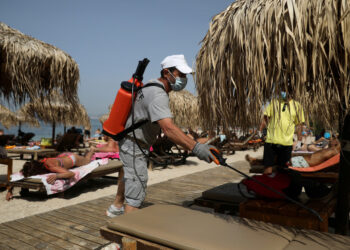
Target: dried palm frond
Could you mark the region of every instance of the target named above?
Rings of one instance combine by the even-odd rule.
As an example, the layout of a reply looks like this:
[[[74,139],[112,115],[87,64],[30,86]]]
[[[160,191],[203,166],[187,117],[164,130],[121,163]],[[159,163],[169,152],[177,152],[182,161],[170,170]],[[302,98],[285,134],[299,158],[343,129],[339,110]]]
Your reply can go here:
[[[286,89],[288,93],[303,106],[305,113],[311,117],[316,116],[329,127],[334,127],[339,119],[339,109],[345,114],[349,112],[350,70],[349,66],[350,60],[350,3],[345,0],[338,1],[334,0],[243,0],[232,3],[225,11],[220,13],[213,18],[196,59],[196,77],[195,81],[198,94],[200,115],[207,129],[214,129],[220,120],[225,127],[239,126],[245,128],[258,124],[261,118],[263,106],[272,99],[277,97],[282,89]],[[341,3],[341,9],[338,9],[337,1]]]
[[[185,128],[190,128],[194,129],[201,126],[200,121],[198,115],[198,102],[196,97],[186,90],[180,91],[173,91],[169,93],[169,100],[170,98],[169,104],[173,117],[174,122],[177,126]]]
[[[0,96],[17,104],[22,103],[28,98],[33,99],[40,97],[45,96],[54,89],[60,89],[63,95],[64,102],[75,102],[77,95],[77,89],[79,78],[79,69],[77,64],[68,54],[53,46],[26,35],[0,22]]]
[[[14,113],[14,119],[7,119],[7,120],[3,122],[3,125],[8,128],[14,126],[21,126],[22,124],[26,124],[30,126],[31,127],[40,127],[40,123],[39,123],[38,119],[32,116],[27,115],[22,109],[20,109],[15,112]]]
[[[10,110],[4,106],[0,105],[0,123],[7,129],[12,126],[10,125],[14,123],[17,121],[15,113]]]
[[[109,118],[109,114],[105,114],[99,117],[100,124],[101,122],[102,126],[104,122]]]
[[[90,127],[90,119],[88,115],[84,106],[78,103],[65,102],[60,92],[54,90],[50,95],[43,98],[38,98],[24,105],[22,109],[24,113],[31,116],[36,117],[43,121],[47,123],[60,123],[64,125],[81,126]]]

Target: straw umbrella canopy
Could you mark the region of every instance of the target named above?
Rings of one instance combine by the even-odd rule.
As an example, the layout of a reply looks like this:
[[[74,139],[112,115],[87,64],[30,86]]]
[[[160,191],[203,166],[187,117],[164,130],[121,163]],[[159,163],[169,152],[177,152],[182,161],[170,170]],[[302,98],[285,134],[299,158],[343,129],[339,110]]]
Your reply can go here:
[[[0,122],[7,130],[15,121],[16,123],[16,117],[15,113],[11,111],[11,110],[6,107],[2,105],[0,105]]]
[[[66,127],[67,125],[74,126],[82,126],[87,129],[89,130],[91,129],[91,125],[90,118],[85,108],[82,104],[79,103],[72,107],[72,111],[71,115],[67,117],[67,119],[63,121],[63,123]]]
[[[197,98],[187,90],[183,90],[181,91],[173,91],[169,93],[169,106],[173,115],[173,119],[175,124],[180,127],[186,128],[190,128],[194,129],[200,127],[200,123],[198,115],[198,105]]]
[[[0,22],[0,95],[5,99],[13,101],[15,104],[22,103],[29,98],[33,99],[44,96],[56,88],[61,90],[63,94],[63,99],[67,102],[72,102],[76,101],[77,95],[77,87],[79,79],[79,69],[77,63],[65,52],[53,46],[26,35]]]
[[[110,105],[108,106],[109,112],[106,114],[104,114],[99,117],[99,120],[102,125],[103,125],[103,124],[109,117],[111,110],[113,106],[114,105]]]
[[[213,127],[220,117],[227,125],[239,125],[245,127],[260,121],[262,106],[279,94],[282,87],[287,87],[287,91],[302,104],[308,114],[322,114],[322,119],[325,124],[332,126],[332,121],[338,121],[338,110],[335,112],[328,107],[337,107],[341,104],[347,113],[349,109],[349,83],[350,27],[349,4],[343,0],[339,20],[336,0],[314,0],[310,1],[296,0],[248,0],[234,2],[224,11],[214,17],[196,59],[196,82],[199,98],[200,113],[208,127]],[[338,46],[342,40],[345,46]],[[341,78],[341,85],[336,81]]]
[[[103,115],[99,117],[99,120],[102,125],[103,125],[104,122],[109,118],[109,114],[103,114]]]
[[[85,109],[83,105],[76,103],[65,102],[61,94],[57,91],[55,91],[45,98],[43,102],[41,98],[38,98],[24,105],[23,110],[26,114],[34,116],[46,123],[51,123],[53,127],[52,135],[52,139],[54,142],[55,134],[55,128],[56,124],[71,125],[76,125],[80,126],[91,127],[89,118]]]
[[[15,112],[13,112],[13,116],[10,118],[10,117],[1,123],[7,128],[9,128],[13,126],[18,126],[18,131],[20,131],[21,127],[21,125],[25,123],[26,124],[32,127],[40,127],[40,123],[39,122],[35,117],[27,115],[22,109],[20,109]]]
[[[202,46],[196,58],[196,85],[199,97],[200,114],[207,127],[214,127],[219,118],[227,125],[238,125],[246,127],[259,122],[263,105],[278,95],[283,88],[303,105],[306,114],[315,115],[329,127],[335,127],[338,121],[342,139],[350,141],[349,93],[350,89],[350,27],[349,2],[345,0],[248,0],[234,2],[224,11],[220,13],[213,18],[208,31],[202,42]],[[350,166],[346,166],[345,156],[350,162],[350,153],[343,148],[341,159],[340,182],[346,185],[339,189],[338,208],[343,207],[342,213],[338,212],[338,219],[341,214],[347,216],[341,219],[347,223],[349,207],[347,195],[339,192],[349,192],[349,186],[343,180],[350,179]]]

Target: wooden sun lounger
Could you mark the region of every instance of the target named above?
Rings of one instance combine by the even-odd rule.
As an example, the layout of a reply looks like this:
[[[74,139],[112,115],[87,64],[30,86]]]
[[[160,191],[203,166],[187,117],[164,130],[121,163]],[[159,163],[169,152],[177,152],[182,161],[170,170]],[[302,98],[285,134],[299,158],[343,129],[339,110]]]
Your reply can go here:
[[[9,188],[10,177],[13,171],[13,160],[9,158],[0,158],[0,164],[2,165],[6,165],[7,167],[7,173],[6,178],[5,180],[1,180],[0,185],[0,187],[6,187],[8,190]]]
[[[27,154],[31,155],[33,160],[38,160],[40,156],[50,156],[60,154],[55,149],[47,148],[35,150],[23,149],[18,149],[12,148],[14,149],[7,149],[7,152],[13,154],[18,154],[20,155],[20,159],[23,159],[23,155],[26,154]]]
[[[122,168],[123,164],[118,160],[109,160],[108,164],[99,166],[90,173],[83,178],[82,180],[86,180],[92,178],[103,177],[103,176],[117,172]],[[42,183],[40,179],[33,179],[27,178],[25,179],[9,183],[9,186],[14,187],[21,187],[22,189],[21,194],[25,194],[28,190],[29,189],[34,189],[38,191],[45,191],[45,187],[43,183]]]
[[[122,248],[131,250],[134,249],[238,249],[243,250],[247,249],[290,250],[295,249],[299,250],[308,249],[326,249],[345,248],[350,245],[350,237],[312,231],[293,229],[257,221],[236,218],[222,215],[206,213],[174,205],[154,205],[125,215],[119,216],[110,220],[108,225],[100,228],[100,233],[105,239],[122,244]]]

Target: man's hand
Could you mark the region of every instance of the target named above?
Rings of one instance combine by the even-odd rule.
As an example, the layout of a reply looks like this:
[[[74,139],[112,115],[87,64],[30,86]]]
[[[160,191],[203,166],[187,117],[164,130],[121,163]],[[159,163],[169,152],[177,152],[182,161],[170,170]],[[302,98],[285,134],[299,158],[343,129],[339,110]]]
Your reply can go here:
[[[49,175],[46,180],[47,182],[47,183],[51,184],[55,184],[54,183],[57,178],[57,175],[55,174],[51,174],[53,175]]]
[[[209,163],[212,161],[215,161],[216,157],[214,156],[210,150],[212,148],[216,149],[214,146],[210,145],[203,144],[199,143],[197,143],[193,149],[192,152],[201,160],[203,160]]]

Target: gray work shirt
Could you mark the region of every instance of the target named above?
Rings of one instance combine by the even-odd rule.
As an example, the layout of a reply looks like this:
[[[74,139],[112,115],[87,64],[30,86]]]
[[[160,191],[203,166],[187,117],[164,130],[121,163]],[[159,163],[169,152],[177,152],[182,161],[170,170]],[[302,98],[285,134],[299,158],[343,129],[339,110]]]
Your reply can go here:
[[[160,133],[160,127],[156,121],[166,118],[172,118],[172,114],[169,105],[169,97],[164,89],[156,86],[152,86],[141,89],[142,90],[138,91],[137,96],[134,103],[134,124],[144,120],[148,120],[148,122],[143,125],[139,128],[135,130],[135,134],[137,139],[145,143],[149,147],[155,143],[157,135]],[[122,151],[128,151],[127,147],[131,144],[129,139],[124,139],[120,141],[120,146]],[[125,128],[129,128],[132,124],[131,110],[130,114],[127,120]],[[164,84],[156,79],[152,79],[147,83],[158,83],[162,85]],[[131,132],[127,135],[133,137],[133,133]]]

